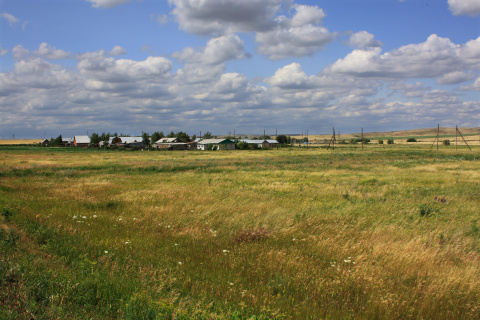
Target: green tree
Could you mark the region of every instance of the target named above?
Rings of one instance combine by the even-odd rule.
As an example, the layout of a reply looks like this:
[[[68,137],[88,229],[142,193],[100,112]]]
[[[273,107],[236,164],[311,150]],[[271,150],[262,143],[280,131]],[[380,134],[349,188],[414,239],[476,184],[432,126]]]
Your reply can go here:
[[[174,132],[172,130],[167,136],[167,138],[172,138],[176,136]]]
[[[181,132],[177,132],[177,134],[175,136],[184,142],[190,142],[190,138],[188,134],[184,132],[180,131]]]
[[[212,133],[208,131],[204,133],[203,138],[204,139],[212,139],[213,137]]]
[[[240,141],[236,146],[237,149],[244,150],[248,149],[249,147],[248,143],[243,141]]]
[[[63,141],[62,135],[60,135],[55,139],[55,143],[53,144],[57,145],[61,145]]]
[[[162,132],[157,132],[159,131],[152,133],[151,142],[153,143],[157,142],[159,140],[164,137],[164,133]]]
[[[100,136],[96,133],[92,133],[91,137],[90,138],[90,143],[91,145],[95,145],[99,143],[101,140],[100,141]]]
[[[142,142],[144,146],[149,147],[150,147],[150,138],[148,133],[146,132],[142,132]]]
[[[276,140],[281,144],[287,144],[287,141],[288,139],[286,135],[280,135],[276,137]]]

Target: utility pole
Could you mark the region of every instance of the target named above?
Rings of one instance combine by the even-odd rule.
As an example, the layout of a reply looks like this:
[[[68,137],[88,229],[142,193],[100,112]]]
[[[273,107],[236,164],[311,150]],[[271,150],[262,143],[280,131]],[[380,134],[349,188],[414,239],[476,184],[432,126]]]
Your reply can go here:
[[[362,146],[362,151],[364,148],[364,140],[363,131],[363,127],[361,130],[361,134]]]

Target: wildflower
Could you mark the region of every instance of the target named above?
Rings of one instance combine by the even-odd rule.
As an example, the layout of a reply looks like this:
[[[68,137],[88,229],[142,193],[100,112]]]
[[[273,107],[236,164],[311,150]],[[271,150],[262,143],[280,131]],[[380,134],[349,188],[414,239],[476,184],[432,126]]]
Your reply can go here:
[[[82,216],[82,219],[86,219],[87,217],[86,216]]]
[[[97,215],[93,215],[93,218],[97,218]]]
[[[106,254],[108,254],[108,251],[106,250],[103,252]]]
[[[229,251],[230,250],[225,250],[224,248],[223,253],[228,253]]]
[[[178,244],[176,243],[173,245],[178,246]]]
[[[130,244],[132,242],[128,240],[124,243],[126,244]]]
[[[178,264],[181,265],[182,265],[182,262],[179,261]]]
[[[230,281],[229,285],[232,286],[235,284],[231,282]]]
[[[73,219],[77,219],[77,216],[75,215],[74,214]],[[37,217],[39,216],[38,214]]]
[[[118,221],[122,221],[124,219],[120,218],[119,217]]]

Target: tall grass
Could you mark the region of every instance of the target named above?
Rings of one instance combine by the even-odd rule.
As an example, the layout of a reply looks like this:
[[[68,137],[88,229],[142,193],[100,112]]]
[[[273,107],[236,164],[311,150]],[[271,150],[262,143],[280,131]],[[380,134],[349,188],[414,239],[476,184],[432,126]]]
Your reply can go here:
[[[396,319],[413,318],[471,319],[480,317],[478,304],[480,293],[479,171],[478,152],[445,150],[431,153],[427,147],[400,147],[381,149],[291,150],[216,152],[88,152],[71,154],[52,150],[46,158],[33,151],[14,150],[0,155],[0,206],[9,216],[1,218],[1,247],[6,256],[0,263],[0,298],[4,302],[0,316],[13,319],[41,318],[186,319]]]

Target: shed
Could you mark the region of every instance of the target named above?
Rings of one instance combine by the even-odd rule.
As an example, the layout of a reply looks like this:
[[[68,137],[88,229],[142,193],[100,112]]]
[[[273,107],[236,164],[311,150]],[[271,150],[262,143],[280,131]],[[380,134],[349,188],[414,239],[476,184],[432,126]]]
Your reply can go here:
[[[208,146],[210,144],[214,146],[219,150],[235,150],[235,144],[232,140],[228,139],[206,139],[198,142],[197,143],[197,149],[200,150],[207,150]]]
[[[85,147],[89,145],[90,143],[90,138],[87,136],[75,136],[74,139],[73,144],[77,147]]]

